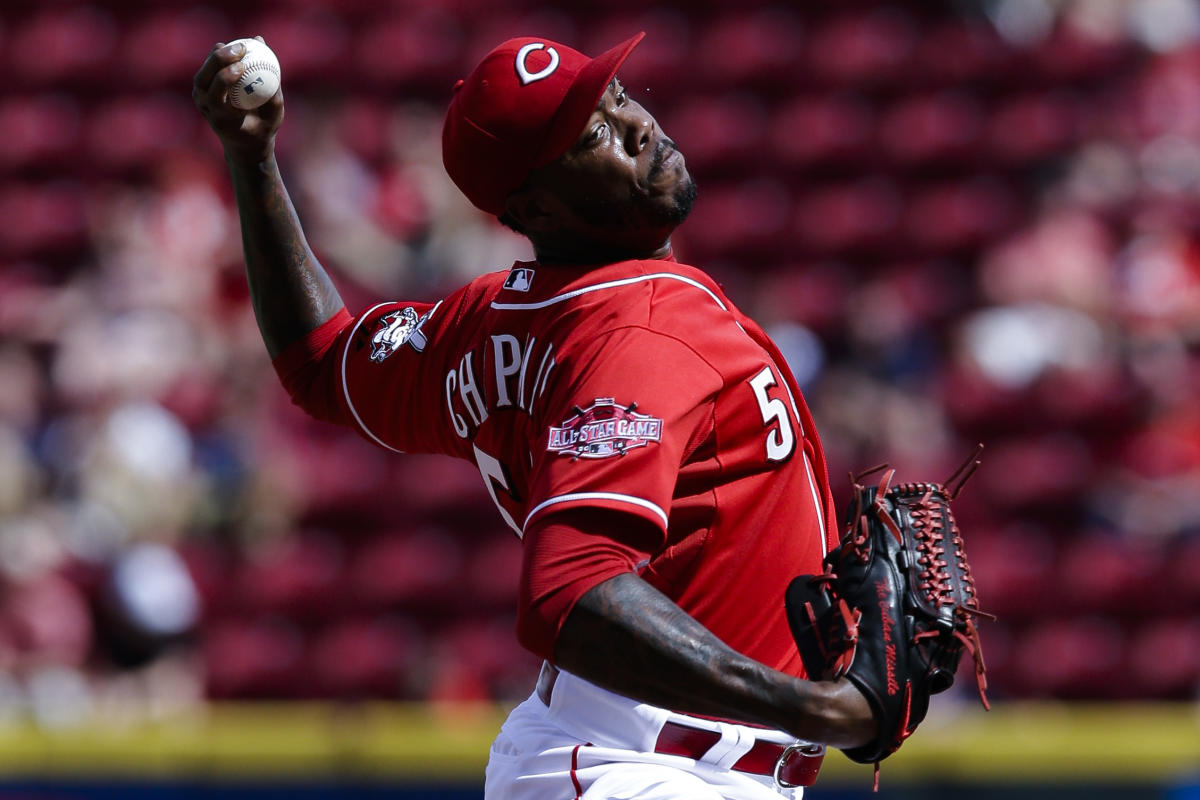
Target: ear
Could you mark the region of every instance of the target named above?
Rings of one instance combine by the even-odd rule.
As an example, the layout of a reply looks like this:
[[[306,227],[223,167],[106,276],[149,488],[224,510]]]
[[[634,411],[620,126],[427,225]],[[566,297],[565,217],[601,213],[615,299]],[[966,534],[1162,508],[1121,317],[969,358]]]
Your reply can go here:
[[[537,233],[555,229],[558,225],[558,215],[556,211],[559,205],[554,197],[535,185],[522,187],[509,195],[505,203],[505,213],[515,221],[524,232]]]

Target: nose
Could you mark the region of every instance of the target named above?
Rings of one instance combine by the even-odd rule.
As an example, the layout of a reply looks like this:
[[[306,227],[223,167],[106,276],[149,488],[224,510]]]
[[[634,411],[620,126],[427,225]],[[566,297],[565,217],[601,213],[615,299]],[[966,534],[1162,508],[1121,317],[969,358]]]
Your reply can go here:
[[[655,129],[655,119],[640,109],[632,109],[626,114],[625,141],[625,146],[628,153],[633,156],[639,155],[649,144],[652,140]]]

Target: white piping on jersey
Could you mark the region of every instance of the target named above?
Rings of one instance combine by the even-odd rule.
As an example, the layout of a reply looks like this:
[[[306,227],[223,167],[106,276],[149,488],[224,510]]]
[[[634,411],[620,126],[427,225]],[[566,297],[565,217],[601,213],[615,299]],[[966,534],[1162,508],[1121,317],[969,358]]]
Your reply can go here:
[[[358,329],[362,324],[376,309],[389,304],[385,302],[375,305],[362,315],[356,323],[347,340],[342,359],[341,368],[342,388],[347,405],[354,418],[363,432],[379,445],[396,453],[404,452],[384,442],[369,429],[358,413],[350,397],[346,372],[346,367],[350,346]]]
[[[623,286],[639,282],[656,279],[665,279],[676,280],[690,285],[703,291],[723,310],[729,311],[727,307],[716,294],[700,282],[690,278],[672,273],[663,272],[600,283],[567,292],[542,301],[530,303],[499,303],[494,301],[490,304],[492,309],[499,310],[534,310],[543,308],[590,292]]]
[[[827,553],[827,541],[822,500],[818,495],[814,474],[807,452],[801,447],[802,454],[819,523],[822,532],[821,543],[823,558]],[[800,430],[801,438],[805,439],[805,430],[799,414],[796,402],[787,380],[781,380],[786,391]]]
[[[801,452],[805,467],[821,532],[820,536],[822,553],[823,559],[827,552],[827,533],[824,520],[822,499],[818,495],[814,474],[808,456],[801,446]]]
[[[668,524],[668,517],[661,507],[656,504],[642,498],[622,494],[606,492],[581,492],[557,496],[544,501],[529,512],[522,527],[527,527],[531,519],[539,512],[545,508],[560,503],[581,500],[608,500],[626,503],[650,510],[656,514],[662,521],[665,528]]]

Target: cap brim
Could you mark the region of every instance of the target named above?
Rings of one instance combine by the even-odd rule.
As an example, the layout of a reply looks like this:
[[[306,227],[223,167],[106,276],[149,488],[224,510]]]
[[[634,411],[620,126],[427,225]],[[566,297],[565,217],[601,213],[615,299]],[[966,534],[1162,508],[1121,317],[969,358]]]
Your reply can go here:
[[[549,163],[564,154],[579,137],[611,81],[634,48],[646,35],[642,31],[588,62],[578,73],[554,117],[549,134],[541,149],[538,165]]]

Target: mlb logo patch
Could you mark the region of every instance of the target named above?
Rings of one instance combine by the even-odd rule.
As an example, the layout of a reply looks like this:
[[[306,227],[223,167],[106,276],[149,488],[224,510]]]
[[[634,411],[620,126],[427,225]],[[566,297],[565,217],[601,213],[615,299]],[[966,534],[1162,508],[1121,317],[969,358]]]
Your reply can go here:
[[[527,292],[530,290],[534,274],[534,270],[526,268],[514,268],[510,273],[505,282],[502,288],[522,292]]]

